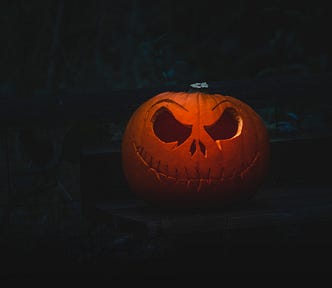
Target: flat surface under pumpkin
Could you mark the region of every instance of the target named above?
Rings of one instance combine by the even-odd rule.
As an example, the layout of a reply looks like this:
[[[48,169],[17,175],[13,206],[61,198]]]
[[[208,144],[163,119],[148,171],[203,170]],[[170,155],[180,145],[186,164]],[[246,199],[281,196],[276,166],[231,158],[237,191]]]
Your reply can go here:
[[[193,210],[191,211],[161,210],[138,200],[131,200],[115,202],[111,204],[103,203],[96,204],[96,210],[100,213],[111,216],[115,221],[119,223],[118,228],[128,232],[139,231],[133,227],[141,228],[140,232],[144,231],[143,226],[146,232],[157,231],[171,235],[198,232],[206,232],[212,230],[262,229],[284,225],[299,224],[307,224],[310,222],[324,222],[328,221],[332,222],[332,195],[330,185],[324,184],[320,186],[314,185],[294,184],[291,185],[262,189],[256,196],[247,202],[242,204],[231,206],[225,209],[205,211]]]
[[[330,244],[332,240],[332,233],[330,229],[332,222],[332,196],[330,184],[314,185],[307,185],[303,183],[270,188],[266,187],[252,199],[244,205],[231,207],[223,211],[187,212],[161,211],[141,202],[129,201],[110,205],[104,204],[96,205],[97,214],[101,218],[111,220],[119,232],[130,236],[135,253],[129,255],[121,271],[126,275],[127,267],[138,266],[133,271],[143,271],[144,275],[179,276],[190,279],[204,275],[208,275],[217,278],[226,276],[221,271],[229,271],[236,274],[249,271],[258,277],[277,273],[281,277],[287,270],[293,277],[306,271],[312,275],[318,270],[322,273],[326,262],[332,254],[332,250]]]
[[[331,153],[326,153],[331,145],[331,138],[294,139],[285,141],[275,141],[271,143],[272,155],[270,171],[270,177],[264,187],[250,200],[224,209],[207,211],[182,211],[162,210],[148,205],[142,201],[131,198],[108,201],[95,202],[91,207],[89,216],[103,222],[112,223],[120,233],[132,236],[132,242],[143,259],[151,257],[157,261],[166,261],[167,268],[175,270],[172,266],[173,260],[184,259],[182,263],[202,263],[202,259],[206,265],[217,259],[220,264],[233,262],[238,263],[246,259],[250,262],[260,258],[262,262],[272,265],[283,261],[282,267],[290,266],[291,261],[311,267],[317,262],[327,258],[331,251],[332,232],[330,228],[332,223],[332,190],[329,178],[329,170],[324,168],[331,159]],[[176,264],[177,269],[182,264]],[[308,260],[315,259],[315,263]]]

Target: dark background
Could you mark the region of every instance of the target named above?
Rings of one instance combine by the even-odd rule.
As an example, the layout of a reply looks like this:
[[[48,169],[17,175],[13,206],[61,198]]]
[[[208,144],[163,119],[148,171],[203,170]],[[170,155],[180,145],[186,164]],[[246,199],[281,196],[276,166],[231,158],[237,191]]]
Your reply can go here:
[[[326,1],[257,1],[253,0],[211,1],[134,1],[80,1],[76,0],[40,1],[0,1],[0,117],[1,121],[0,162],[1,166],[0,209],[0,263],[5,267],[0,274],[10,279],[27,278],[41,279],[43,275],[75,278],[89,275],[109,275],[109,266],[125,278],[127,265],[147,274],[167,274],[171,262],[150,262],[144,267],[144,256],[122,257],[137,244],[117,232],[106,218],[91,218],[86,209],[100,199],[106,203],[122,197],[130,197],[122,173],[120,162],[121,136],[129,116],[142,101],[154,95],[156,91],[181,90],[190,83],[207,81],[216,92],[234,92],[234,96],[244,99],[256,109],[263,118],[273,141],[285,140],[274,157],[275,165],[271,171],[268,185],[286,187],[300,183],[302,188],[310,184],[314,191],[323,178],[324,187],[330,192],[329,171],[323,167],[329,164],[332,120],[331,113],[331,47],[330,34],[331,14]],[[305,228],[305,235],[322,232]],[[262,229],[259,235],[269,235],[269,231]],[[304,207],[311,201],[303,198]],[[113,194],[106,199],[111,186]],[[180,246],[187,247],[186,239]],[[208,252],[214,254],[213,246]],[[322,234],[329,238],[331,233]],[[202,248],[197,244],[195,251]],[[260,236],[252,236],[256,241]]]
[[[284,74],[311,74],[331,72],[331,49],[329,29],[330,19],[329,10],[326,1],[249,1],[245,0],[223,1],[102,1],[21,1],[16,1],[2,1],[0,5],[2,43],[1,48],[1,81],[2,89],[12,89],[21,97],[28,97],[38,89],[46,89],[55,93],[61,90],[73,88],[86,89],[116,89],[154,87],[167,84],[171,85],[185,82],[212,81],[253,78]]]

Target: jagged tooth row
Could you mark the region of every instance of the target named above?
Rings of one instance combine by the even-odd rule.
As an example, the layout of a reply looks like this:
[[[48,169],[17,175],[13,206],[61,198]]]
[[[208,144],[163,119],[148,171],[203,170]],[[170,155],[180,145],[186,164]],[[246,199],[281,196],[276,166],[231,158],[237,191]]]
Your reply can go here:
[[[246,168],[239,173],[235,173],[229,177],[224,177],[223,169],[221,167],[220,174],[220,178],[211,178],[210,176],[211,172],[211,168],[209,168],[208,173],[208,178],[193,178],[189,179],[189,172],[185,166],[185,172],[188,178],[184,179],[185,178],[178,178],[179,171],[176,167],[175,173],[175,177],[168,175],[164,173],[159,170],[160,169],[161,161],[159,160],[156,168],[152,167],[153,162],[153,158],[154,157],[150,156],[147,162],[147,154],[143,147],[138,145],[134,144],[134,148],[136,153],[141,160],[144,165],[154,174],[157,180],[161,182],[180,183],[185,183],[187,188],[190,188],[191,183],[200,182],[197,188],[198,192],[201,188],[203,183],[207,183],[209,186],[213,182],[222,182],[232,180],[239,176],[241,180],[244,179],[245,175],[258,159],[260,154],[258,152],[253,159]],[[168,172],[168,165],[166,165],[166,169]],[[197,171],[197,172],[199,176],[199,171]]]
[[[145,152],[143,147],[135,144],[134,142],[133,145],[135,151],[137,155],[145,166],[149,168],[150,168],[149,164],[146,162],[143,152],[144,154],[144,151],[146,156],[146,152]]]

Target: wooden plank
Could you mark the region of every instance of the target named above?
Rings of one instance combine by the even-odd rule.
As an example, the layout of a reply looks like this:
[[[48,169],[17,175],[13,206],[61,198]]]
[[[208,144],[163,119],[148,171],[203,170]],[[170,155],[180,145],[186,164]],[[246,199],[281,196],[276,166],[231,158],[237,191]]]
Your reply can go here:
[[[332,191],[330,186],[314,186],[310,187],[293,185],[289,187],[281,187],[273,189],[265,188],[253,199],[244,204],[217,211],[182,211],[162,210],[149,206],[143,202],[131,203],[128,207],[124,207],[122,202],[122,207],[108,206],[106,204],[96,205],[96,209],[103,213],[110,215],[117,225],[118,229],[131,229],[133,233],[136,229],[140,231],[146,230],[146,234],[154,234],[157,232],[166,235],[172,235],[190,233],[202,233],[210,231],[230,231],[242,229],[262,229],[280,226],[295,225],[303,225],[310,223],[332,222]],[[301,192],[307,195],[302,197]]]

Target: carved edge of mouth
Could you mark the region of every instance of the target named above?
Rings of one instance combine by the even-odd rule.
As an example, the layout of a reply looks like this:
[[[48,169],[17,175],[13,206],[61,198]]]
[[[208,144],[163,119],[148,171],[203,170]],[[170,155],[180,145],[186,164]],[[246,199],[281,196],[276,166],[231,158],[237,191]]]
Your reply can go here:
[[[254,156],[247,166],[240,172],[234,174],[228,177],[212,178],[178,178],[164,173],[159,169],[160,161],[158,167],[153,167],[152,165],[153,159],[151,155],[149,158],[147,153],[142,146],[137,145],[133,141],[133,147],[136,154],[141,161],[155,176],[158,181],[162,182],[166,181],[174,183],[179,182],[186,183],[187,187],[194,182],[198,183],[198,188],[201,187],[203,183],[211,184],[213,182],[222,182],[226,180],[231,180],[239,176],[242,180],[252,166],[258,161],[259,157],[259,153],[257,151]],[[209,174],[210,176],[210,169]]]

